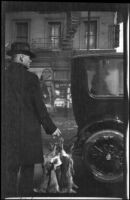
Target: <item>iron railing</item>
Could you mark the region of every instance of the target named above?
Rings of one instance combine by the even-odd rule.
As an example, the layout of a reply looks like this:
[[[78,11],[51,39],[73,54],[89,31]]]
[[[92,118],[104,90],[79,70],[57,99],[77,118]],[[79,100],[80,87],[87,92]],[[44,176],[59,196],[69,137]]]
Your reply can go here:
[[[82,49],[87,50],[87,45],[85,45],[85,38],[80,38],[77,45],[75,47],[74,43],[75,41],[69,38],[70,39],[68,39],[64,37],[51,37],[53,38],[47,37],[49,38],[38,38],[32,39],[31,43],[30,41],[31,49],[38,50],[36,49],[47,50],[52,50],[69,49],[67,48],[74,50],[78,50]]]
[[[42,37],[33,39],[32,40],[30,43],[32,49],[60,49],[61,47],[62,41],[62,37],[45,37],[43,38]]]

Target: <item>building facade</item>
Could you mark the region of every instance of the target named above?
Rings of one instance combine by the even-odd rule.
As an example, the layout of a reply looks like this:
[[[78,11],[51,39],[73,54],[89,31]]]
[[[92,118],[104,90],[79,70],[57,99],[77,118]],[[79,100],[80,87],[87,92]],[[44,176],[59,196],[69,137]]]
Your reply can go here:
[[[31,71],[37,74],[41,82],[41,86],[43,93],[43,99],[51,112],[58,108],[71,108],[72,104],[70,87],[71,67],[71,59],[73,55],[81,54],[85,54],[89,51],[94,52],[107,50],[110,51],[115,51],[115,40],[114,36],[115,20],[115,12],[90,12],[86,11],[60,12],[49,12],[45,13],[39,12],[25,11],[23,12],[7,12],[5,16],[5,50],[8,50],[10,47],[12,42],[18,41],[23,42],[27,42],[30,44],[32,51],[36,54],[36,58],[33,61],[31,67]],[[44,86],[44,82],[47,87],[46,89]],[[9,59],[7,56],[7,60]]]

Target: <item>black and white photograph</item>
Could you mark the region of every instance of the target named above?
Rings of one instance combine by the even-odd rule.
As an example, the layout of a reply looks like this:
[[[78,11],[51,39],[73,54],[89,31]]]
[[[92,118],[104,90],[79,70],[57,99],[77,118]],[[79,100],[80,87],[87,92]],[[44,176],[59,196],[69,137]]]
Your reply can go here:
[[[128,109],[129,89],[128,85],[129,79],[129,3],[68,2],[30,1],[1,1],[1,51],[1,92],[2,96],[1,101],[2,112],[1,155],[1,199],[94,199],[125,200],[129,199],[129,114]]]

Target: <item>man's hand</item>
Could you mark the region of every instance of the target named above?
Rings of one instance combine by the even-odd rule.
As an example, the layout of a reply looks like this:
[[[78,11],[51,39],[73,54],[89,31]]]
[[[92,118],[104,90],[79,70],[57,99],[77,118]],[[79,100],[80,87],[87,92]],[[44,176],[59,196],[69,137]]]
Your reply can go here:
[[[56,137],[60,137],[62,135],[60,129],[59,131],[58,127],[52,135],[52,136],[55,140]]]

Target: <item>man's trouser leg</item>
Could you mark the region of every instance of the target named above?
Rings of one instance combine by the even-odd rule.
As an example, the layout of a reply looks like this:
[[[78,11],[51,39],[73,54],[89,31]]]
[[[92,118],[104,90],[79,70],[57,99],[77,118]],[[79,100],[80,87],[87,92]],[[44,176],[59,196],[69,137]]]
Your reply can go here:
[[[20,171],[20,176],[18,190],[18,195],[21,196],[31,196],[32,193],[33,195],[33,182],[34,168],[34,164],[30,165],[22,165]]]

